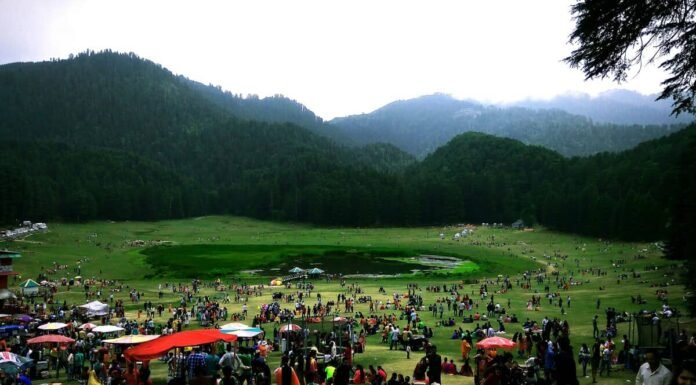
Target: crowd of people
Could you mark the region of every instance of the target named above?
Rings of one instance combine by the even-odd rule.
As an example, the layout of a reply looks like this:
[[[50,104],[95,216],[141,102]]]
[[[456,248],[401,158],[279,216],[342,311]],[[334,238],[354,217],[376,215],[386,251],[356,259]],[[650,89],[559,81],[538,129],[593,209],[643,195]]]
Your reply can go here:
[[[193,280],[190,284],[165,283],[158,286],[160,299],[166,290],[179,297],[178,306],[154,304],[139,291],[112,281],[84,281],[86,299],[101,298],[109,292],[110,312],[98,322],[122,326],[127,334],[172,334],[191,326],[194,321],[201,326],[219,327],[220,321],[250,319],[252,325],[273,331],[238,346],[220,344],[189,350],[177,350],[162,359],[168,367],[168,380],[172,385],[253,384],[304,385],[308,384],[341,385],[351,383],[376,385],[441,384],[444,376],[471,376],[477,384],[492,385],[578,385],[578,370],[594,382],[603,377],[611,377],[616,368],[636,371],[636,385],[694,385],[695,337],[678,336],[678,353],[672,355],[672,371],[663,365],[658,351],[643,352],[625,336],[619,338],[617,324],[631,317],[630,313],[609,307],[605,311],[606,323],[602,324],[596,314],[592,322],[594,343],[571,345],[571,326],[566,314],[574,303],[567,289],[582,282],[569,273],[556,270],[567,259],[558,255],[553,269],[528,271],[517,278],[502,276],[477,283],[472,287],[461,282],[419,287],[418,283],[407,283],[405,293],[390,293],[380,286],[379,294],[390,298],[385,301],[374,299],[359,284],[340,281],[341,292],[334,296],[321,295],[311,283],[301,282],[286,285],[284,292],[275,293],[248,316],[249,297],[269,294],[264,286]],[[115,385],[148,385],[151,381],[149,364],[138,365],[124,361],[119,347],[103,343],[104,336],[79,328],[82,316],[75,306],[54,303],[55,286],[46,296],[52,306],[33,304],[47,315],[46,321],[63,320],[69,324],[60,333],[77,341],[71,345],[29,345],[20,336],[4,342],[6,349],[17,354],[48,363],[48,370],[58,377],[62,371],[69,381]],[[386,365],[363,365],[354,356],[368,351],[367,340],[373,335],[393,353],[410,359],[415,349],[426,353],[413,362],[413,371],[408,373],[391,372]],[[517,287],[529,293],[526,311],[539,311],[547,303],[560,309],[560,317],[530,317],[520,325],[506,294]],[[437,333],[460,344],[461,357],[441,357],[431,340]],[[511,335],[513,346],[507,352],[478,348],[476,344],[487,337]],[[648,313],[654,323],[672,317],[675,311],[667,302],[667,289],[657,289],[656,298],[665,304],[660,311]],[[4,369],[4,382],[28,382],[43,376],[34,365],[25,374]],[[125,292],[131,304],[140,306],[131,320],[126,319],[124,300],[112,298],[119,290]],[[282,351],[281,365],[272,371],[267,360],[271,350]],[[308,324],[327,318],[331,324],[331,331],[312,331]],[[199,294],[202,287],[226,290],[224,295],[215,298]],[[607,271],[598,267],[577,271],[582,275],[606,276]],[[281,327],[298,320],[303,320],[302,330],[284,332]],[[232,300],[240,310],[237,314],[227,309]],[[632,303],[644,304],[645,298],[631,298]],[[367,309],[365,314],[355,308],[356,303]],[[615,268],[626,263],[622,260],[613,262]],[[154,322],[165,315],[166,322]],[[642,353],[647,361],[641,365]],[[601,307],[597,297],[596,310]]]

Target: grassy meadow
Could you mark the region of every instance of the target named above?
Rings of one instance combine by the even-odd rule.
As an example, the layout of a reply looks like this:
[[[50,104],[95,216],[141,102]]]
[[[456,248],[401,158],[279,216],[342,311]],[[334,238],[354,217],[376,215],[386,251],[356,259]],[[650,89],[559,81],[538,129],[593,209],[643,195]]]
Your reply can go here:
[[[1,243],[0,247],[18,251],[24,256],[15,262],[15,269],[25,278],[36,278],[40,272],[57,265],[68,265],[49,276],[55,279],[77,275],[114,280],[144,293],[143,300],[175,306],[181,297],[168,291],[162,300],[157,299],[158,284],[166,282],[188,284],[193,277],[208,280],[219,278],[225,282],[269,283],[271,278],[283,275],[296,264],[303,268],[319,267],[333,273],[344,272],[375,275],[348,279],[348,284],[357,283],[366,295],[385,302],[395,293],[405,293],[407,283],[418,283],[421,287],[464,282],[464,288],[478,304],[478,285],[472,281],[488,282],[492,293],[498,275],[509,275],[513,282],[526,271],[554,272],[582,283],[567,290],[557,289],[552,277],[550,284],[551,290],[571,299],[571,307],[562,315],[559,307],[551,305],[543,298],[541,311],[526,311],[527,300],[534,294],[543,294],[543,287],[535,284],[528,290],[516,287],[504,294],[495,294],[495,302],[505,306],[510,301],[510,310],[523,322],[527,317],[539,321],[545,316],[567,319],[571,329],[571,340],[576,353],[582,343],[592,344],[592,315],[598,314],[602,324],[606,306],[629,312],[660,307],[653,285],[669,285],[669,303],[683,309],[683,287],[674,285],[681,269],[677,263],[661,259],[661,252],[655,244],[624,243],[557,233],[541,229],[518,231],[505,228],[475,227],[472,235],[454,241],[453,234],[464,226],[417,228],[326,228],[258,221],[244,218],[215,216],[173,221],[149,222],[98,222],[82,224],[49,223],[49,231],[12,242]],[[393,370],[410,376],[422,352],[414,352],[408,361],[403,351],[393,352],[380,342],[381,336],[368,337],[366,353],[356,355],[354,363],[382,365],[390,374]],[[454,358],[458,369],[461,364],[458,341],[449,339],[454,327],[435,327],[436,319],[425,311],[418,313],[435,332],[433,340],[443,358]],[[465,262],[449,270],[431,270],[417,261],[421,254],[453,257]],[[337,281],[315,280],[316,290],[323,298],[334,299],[343,290]],[[82,288],[60,287],[57,300],[80,304],[86,302]],[[260,305],[271,301],[271,293],[278,291],[296,292],[292,289],[266,288],[262,297],[248,297],[250,314]],[[633,374],[618,371],[611,379],[600,378],[600,383],[617,384],[633,378]],[[113,295],[126,301],[130,319],[142,305],[129,303],[127,289]],[[153,363],[153,375],[157,383],[166,380],[166,371],[162,364]],[[471,377],[443,377],[445,384],[472,383]],[[447,294],[422,291],[426,305]],[[645,305],[631,304],[630,296],[640,294],[648,301]],[[521,329],[521,324],[507,324],[508,338]],[[226,305],[231,313],[242,311],[240,302]],[[598,268],[607,273],[600,276],[584,273],[589,268]],[[269,365],[274,369],[279,361],[279,353],[272,353]],[[369,315],[367,305],[356,303],[355,309]],[[619,323],[619,335],[627,333],[627,323]],[[463,329],[474,328],[455,317]],[[219,294],[206,287],[202,294]],[[581,377],[580,384],[589,384],[591,379]],[[631,271],[639,272],[640,278],[631,278]],[[627,279],[618,279],[619,274],[629,274]],[[386,294],[378,293],[379,287],[385,287]],[[269,333],[274,327],[270,324],[264,327]],[[595,308],[598,298],[601,302],[600,310]],[[377,312],[389,314],[394,311],[385,310]],[[485,312],[485,302],[478,311]],[[305,302],[314,303],[314,296]]]

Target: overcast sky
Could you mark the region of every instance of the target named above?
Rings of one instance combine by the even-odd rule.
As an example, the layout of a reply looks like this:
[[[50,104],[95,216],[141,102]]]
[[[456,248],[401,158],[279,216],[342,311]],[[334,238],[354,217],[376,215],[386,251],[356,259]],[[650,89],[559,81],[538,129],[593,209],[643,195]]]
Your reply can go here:
[[[265,95],[283,94],[302,103],[325,119],[372,111],[392,101],[440,92],[487,102],[507,102],[528,98],[546,98],[569,92],[597,93],[603,90],[621,87],[648,94],[658,92],[662,74],[654,67],[643,68],[642,72],[621,85],[607,81],[585,82],[582,72],[570,68],[560,60],[572,51],[567,42],[573,27],[570,11],[571,0],[464,0],[444,1],[372,0],[186,1],[126,1],[0,0],[0,64],[21,61],[37,61],[60,58],[89,49],[133,52],[194,80],[214,84],[235,93]]]

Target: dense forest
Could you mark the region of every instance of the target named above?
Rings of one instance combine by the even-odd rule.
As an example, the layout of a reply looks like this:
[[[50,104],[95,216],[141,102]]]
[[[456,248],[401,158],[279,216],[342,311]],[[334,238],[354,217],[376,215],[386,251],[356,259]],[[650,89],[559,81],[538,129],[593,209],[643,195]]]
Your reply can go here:
[[[545,148],[524,144],[520,141],[471,132],[459,135],[420,161],[387,143],[358,147],[346,147],[316,132],[332,129],[300,104],[286,99],[246,99],[176,76],[160,66],[131,54],[86,52],[68,60],[0,65],[0,174],[4,182],[0,188],[0,222],[12,224],[19,220],[162,219],[211,214],[235,214],[267,219],[350,226],[419,225],[472,222],[511,222],[519,218],[565,231],[627,239],[661,239],[671,232],[670,214],[677,207],[693,210],[693,197],[680,188],[691,181],[684,171],[694,169],[694,158],[686,150],[696,141],[696,125],[628,151],[570,158]]]
[[[684,124],[658,125],[622,125],[607,123],[598,123],[584,116],[574,115],[558,109],[534,109],[515,107],[484,106],[476,102],[457,100],[447,95],[435,94],[414,99],[394,102],[368,114],[358,115],[334,119],[330,122],[340,132],[335,136],[349,138],[356,144],[383,142],[390,143],[419,158],[425,157],[457,135],[467,132],[480,132],[515,139],[527,144],[539,145],[554,150],[565,156],[582,156],[605,152],[616,152],[631,148],[642,142],[663,136],[683,128]]]

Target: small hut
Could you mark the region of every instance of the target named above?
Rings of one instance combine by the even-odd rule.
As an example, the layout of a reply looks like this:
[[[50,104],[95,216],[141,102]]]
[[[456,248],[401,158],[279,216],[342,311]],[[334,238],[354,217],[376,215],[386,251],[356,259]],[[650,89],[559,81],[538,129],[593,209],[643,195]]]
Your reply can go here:
[[[20,284],[20,290],[23,296],[34,296],[38,295],[40,284],[35,281],[31,279],[27,279],[27,280],[21,283]]]
[[[513,229],[520,230],[524,229],[525,225],[524,221],[522,219],[518,219],[518,220],[512,223],[511,226]]]

